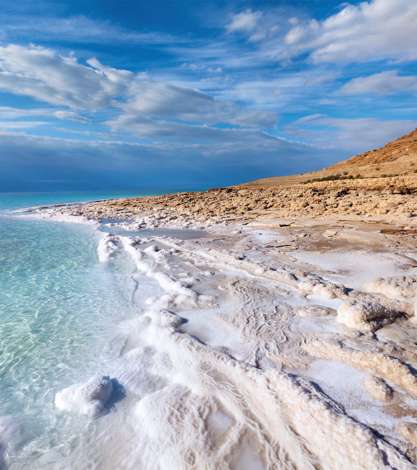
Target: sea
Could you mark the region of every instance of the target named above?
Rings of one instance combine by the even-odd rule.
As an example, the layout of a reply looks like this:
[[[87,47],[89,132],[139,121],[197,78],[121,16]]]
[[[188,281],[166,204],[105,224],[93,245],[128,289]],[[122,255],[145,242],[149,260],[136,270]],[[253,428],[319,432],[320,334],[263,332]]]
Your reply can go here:
[[[127,263],[104,265],[98,261],[97,246],[100,233],[90,225],[57,222],[16,216],[14,210],[28,207],[139,195],[130,193],[0,193],[0,470],[7,464],[10,469],[37,468],[66,468],[56,463],[65,461],[80,432],[79,427],[90,425],[85,421],[78,421],[64,413],[58,413],[53,403],[56,392],[72,384],[85,381],[98,371],[105,375],[109,359],[108,346],[111,342],[115,324],[134,315],[136,307],[127,288],[132,267]]]

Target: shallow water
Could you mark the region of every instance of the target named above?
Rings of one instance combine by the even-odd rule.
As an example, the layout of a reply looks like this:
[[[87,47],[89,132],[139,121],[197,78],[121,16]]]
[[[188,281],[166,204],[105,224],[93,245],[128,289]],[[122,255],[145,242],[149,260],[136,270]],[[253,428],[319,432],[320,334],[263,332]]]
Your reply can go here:
[[[69,197],[22,195],[0,195],[0,417],[8,416],[11,421],[22,425],[23,433],[8,440],[14,468],[36,468],[36,461],[56,452],[65,452],[61,449],[77,434],[78,427],[87,425],[86,421],[58,413],[53,403],[56,392],[71,384],[84,381],[95,373],[106,374],[108,365],[108,345],[114,334],[114,324],[135,314],[137,307],[132,301],[131,263],[123,259],[109,266],[98,263],[97,252],[98,232],[88,226],[10,217],[5,213],[8,209],[46,203],[68,201]],[[89,195],[78,195],[77,200],[87,200]]]

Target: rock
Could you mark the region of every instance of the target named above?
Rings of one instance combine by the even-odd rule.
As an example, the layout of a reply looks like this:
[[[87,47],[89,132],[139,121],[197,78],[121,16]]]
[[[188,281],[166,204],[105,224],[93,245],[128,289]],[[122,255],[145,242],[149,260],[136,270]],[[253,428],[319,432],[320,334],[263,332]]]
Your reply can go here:
[[[76,384],[64,389],[56,394],[55,399],[55,406],[59,409],[63,411],[75,412],[84,415],[96,417],[103,413],[108,405],[114,391],[114,381],[107,376],[94,376],[89,381],[84,384]]]
[[[335,196],[336,198],[343,197],[349,194],[349,190],[346,188],[344,188],[336,192]]]
[[[329,230],[331,229],[324,231],[323,234],[324,237],[329,238],[335,237],[338,233],[337,230]]]
[[[337,321],[350,328],[362,331],[375,331],[383,326],[394,322],[398,318],[404,316],[402,312],[387,307],[377,302],[367,301],[353,301],[344,303],[338,308],[337,315]]]

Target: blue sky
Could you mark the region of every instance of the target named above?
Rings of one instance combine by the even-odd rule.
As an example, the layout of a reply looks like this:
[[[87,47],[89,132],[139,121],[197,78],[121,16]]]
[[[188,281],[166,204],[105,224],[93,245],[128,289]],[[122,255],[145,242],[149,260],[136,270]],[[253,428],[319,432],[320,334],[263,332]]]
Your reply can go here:
[[[358,152],[380,145],[417,127],[417,2],[413,0],[374,0],[344,3],[329,0],[247,1],[120,0],[18,1],[0,0],[0,191],[29,190],[194,188],[229,184],[269,175],[308,171]]]

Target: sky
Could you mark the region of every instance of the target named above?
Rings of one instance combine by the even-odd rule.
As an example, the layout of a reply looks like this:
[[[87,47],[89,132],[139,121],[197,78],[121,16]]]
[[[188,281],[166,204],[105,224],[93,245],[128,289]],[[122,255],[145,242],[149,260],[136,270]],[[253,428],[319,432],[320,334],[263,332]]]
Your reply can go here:
[[[194,189],[238,183],[261,177],[309,171],[383,144],[417,127],[417,0],[375,0],[342,2],[326,0],[66,0],[0,0],[0,191],[113,190],[129,189],[148,191]]]

